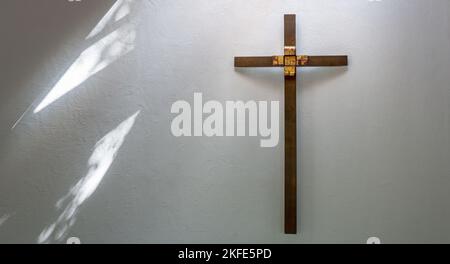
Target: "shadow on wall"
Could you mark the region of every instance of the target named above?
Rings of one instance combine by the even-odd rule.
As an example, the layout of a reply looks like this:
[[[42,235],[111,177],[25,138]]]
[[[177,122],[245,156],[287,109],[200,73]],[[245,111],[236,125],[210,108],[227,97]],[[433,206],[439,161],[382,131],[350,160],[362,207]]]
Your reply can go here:
[[[0,225],[6,233],[0,240],[25,242],[34,241],[41,243],[62,242],[75,223],[81,207],[95,192],[113,163],[118,152],[140,113],[139,111],[129,117],[118,126],[105,135],[103,134],[122,121],[124,117],[142,108],[125,105],[121,97],[117,95],[117,102],[112,100],[102,105],[102,109],[97,109],[98,104],[88,105],[86,112],[96,114],[86,118],[87,122],[79,125],[79,119],[73,118],[66,112],[54,115],[68,120],[66,124],[71,127],[69,136],[64,129],[37,129],[32,133],[27,131],[23,139],[37,143],[27,148],[25,154],[5,160],[3,164],[7,164],[7,175],[2,175],[1,182],[8,183],[3,185],[1,198],[8,210],[0,210]],[[54,108],[50,107],[55,101],[81,85],[85,81],[109,66],[135,49],[136,27],[139,16],[135,16],[135,6],[140,0],[113,0],[107,9],[96,15],[95,22],[83,28],[81,36],[77,35],[76,40],[83,43],[83,49],[76,49],[70,60],[66,71],[53,82],[45,82],[46,90],[36,100],[15,124],[12,129],[19,124],[15,133],[22,135],[23,131],[30,128],[24,123],[20,127],[21,119],[29,112],[36,112],[33,119],[48,120],[46,113],[51,113]],[[56,156],[72,150],[70,140],[74,138],[84,140],[85,133],[90,141],[88,145],[83,145],[83,149],[92,148],[86,153],[91,154],[85,168],[87,158],[84,151],[82,156],[73,153],[69,155],[82,157],[67,166],[52,165],[52,159],[42,155],[42,149],[58,148],[63,143],[60,150],[48,154]],[[103,114],[114,107],[120,112],[127,108],[126,113],[113,124],[109,124],[102,134],[104,137],[96,143],[93,151],[92,146],[99,137],[92,138],[86,129],[98,130],[98,126],[102,124],[98,120],[106,120]],[[30,219],[17,221],[4,213],[10,212],[20,208],[19,216],[32,215]],[[29,186],[39,186],[32,189],[28,200],[18,199],[13,193],[30,193]],[[99,87],[112,93],[117,91],[110,86],[122,88],[115,84]],[[27,175],[31,170],[37,177],[15,177],[19,175]],[[57,127],[55,119],[51,119],[51,126]],[[89,96],[88,100],[101,99],[94,96]],[[58,139],[49,147],[48,143],[54,139]],[[58,191],[58,195],[53,197],[54,191]],[[60,192],[58,186],[65,186]],[[26,160],[34,160],[25,165]],[[4,130],[9,130],[10,126],[6,126]],[[22,228],[25,224],[29,229]],[[60,26],[66,28],[66,23]],[[11,140],[7,143],[17,143]],[[23,233],[17,235],[18,230]],[[67,140],[67,145],[62,140]],[[46,164],[50,164],[50,169]]]
[[[72,64],[60,79],[34,110],[35,115],[81,84],[95,74],[104,69],[123,56],[133,50],[136,36],[136,31],[134,21],[125,19],[130,15],[133,0],[117,0],[111,8],[102,18],[86,37],[85,41],[94,41],[94,43],[84,50]],[[71,227],[75,224],[80,207],[96,190],[113,162],[117,153],[134,124],[140,110],[127,119],[97,142],[88,162],[88,173],[76,183],[65,196],[60,199],[56,204],[58,216],[55,221],[43,230],[37,239],[37,243],[49,243],[63,241]],[[14,124],[13,128],[19,123],[20,119]]]
[[[78,181],[78,183],[63,197],[55,204],[59,215],[55,221],[42,231],[38,238],[38,243],[46,243],[59,242],[65,238],[69,230],[74,224],[81,205],[95,192],[115,158],[117,153],[134,124],[136,119],[140,112],[140,110],[127,119],[114,129],[107,134],[96,144],[93,152],[88,161],[88,171],[86,175]]]
[[[0,105],[0,112],[5,121],[9,123],[9,129],[35,98],[49,82],[53,82],[55,76],[46,72],[55,65],[50,63],[56,55],[63,49],[68,56],[73,57],[79,50],[78,45],[71,45],[78,39],[85,36],[98,23],[98,19],[109,10],[115,1],[85,1],[74,3],[66,1],[43,0],[33,1],[15,0],[11,1],[1,1],[0,16],[0,32],[2,32],[2,41],[0,53],[2,60],[0,67],[2,74],[0,81],[0,98],[9,98]],[[60,68],[68,67],[65,60],[61,60],[55,71],[59,75]],[[70,45],[71,50],[63,48]],[[5,133],[0,140],[4,141]]]
[[[81,53],[68,69],[35,108],[33,112],[37,114],[48,106],[80,85],[89,78],[107,67],[120,58],[132,51],[135,46],[136,32],[135,21],[128,19],[132,8],[133,0],[117,0],[114,4],[91,31],[85,39],[85,41],[96,41]],[[13,125],[11,129],[16,127],[34,104],[34,102],[19,118]],[[113,28],[117,28],[109,33]]]
[[[318,67],[316,68],[297,68],[297,77],[298,75],[297,84],[297,89],[306,90],[330,81],[339,77],[344,74],[348,71],[348,67],[335,67],[337,68],[329,67]],[[282,89],[283,75],[282,68],[235,68],[235,72],[244,77],[260,84],[265,84],[269,83],[271,85],[267,85],[276,89]]]
[[[302,90],[311,89],[317,86],[320,86],[337,78],[342,76],[348,72],[349,67],[335,67],[337,68],[329,67],[319,67],[317,68],[307,68],[301,69],[299,74],[300,76],[298,84]]]

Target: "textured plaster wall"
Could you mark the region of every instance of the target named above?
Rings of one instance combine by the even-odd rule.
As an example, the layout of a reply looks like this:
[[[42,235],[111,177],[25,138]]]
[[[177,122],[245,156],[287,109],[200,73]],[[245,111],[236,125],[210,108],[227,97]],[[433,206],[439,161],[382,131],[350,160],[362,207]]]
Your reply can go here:
[[[386,243],[450,242],[450,2],[446,0],[388,0],[373,2],[364,0],[234,1],[168,1],[148,0],[122,1],[128,6],[118,10],[93,38],[85,38],[117,1],[1,0],[0,9],[0,243],[64,242],[67,237],[76,236],[84,243],[206,242],[303,243],[347,242],[364,243],[369,236],[376,236]],[[280,69],[234,70],[234,55],[268,55],[282,53],[283,13],[297,13],[299,50],[307,54],[349,54],[349,69],[307,69],[301,71],[298,88],[299,154],[299,235],[283,235],[283,137],[276,148],[260,149],[259,138],[238,137],[208,138],[175,138],[170,134],[171,104],[180,99],[192,102],[194,92],[202,92],[205,100],[280,100],[283,107],[283,77]],[[87,77],[81,83],[37,113],[33,111],[73,65],[75,78]],[[100,53],[93,61],[76,61],[93,44]],[[133,35],[122,38],[118,35],[124,27]],[[118,36],[112,43],[101,42],[107,36]]]

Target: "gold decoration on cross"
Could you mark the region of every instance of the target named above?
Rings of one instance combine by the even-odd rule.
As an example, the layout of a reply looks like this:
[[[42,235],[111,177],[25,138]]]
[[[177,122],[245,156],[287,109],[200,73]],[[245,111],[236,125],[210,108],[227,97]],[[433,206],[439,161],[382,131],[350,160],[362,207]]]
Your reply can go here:
[[[284,66],[284,56],[273,56],[273,66]]]
[[[308,56],[304,55],[299,55],[301,56],[297,56],[297,66],[304,66],[308,64],[309,58]]]

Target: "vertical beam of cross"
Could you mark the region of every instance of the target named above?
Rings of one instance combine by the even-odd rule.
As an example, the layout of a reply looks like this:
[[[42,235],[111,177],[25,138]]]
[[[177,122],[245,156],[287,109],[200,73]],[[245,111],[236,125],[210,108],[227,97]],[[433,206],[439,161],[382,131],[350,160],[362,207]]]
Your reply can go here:
[[[293,66],[286,66],[285,71],[289,71],[286,67],[292,67],[290,71],[291,74],[285,74],[285,89],[284,93],[285,103],[285,194],[285,234],[295,234],[297,231],[297,162],[297,128],[296,123],[297,116],[296,83],[296,65]],[[284,55],[285,65],[287,64],[288,60],[292,55],[296,60],[296,20],[295,15],[284,15],[284,36],[285,48]]]
[[[348,66],[348,58],[346,55],[330,56],[319,56],[297,55],[296,48],[296,19],[295,15],[284,15],[284,56],[246,57],[235,57],[235,67],[284,67],[285,83],[285,88],[284,92],[285,98],[285,186],[284,190],[285,200],[285,211],[284,220],[285,224],[284,228],[286,234],[297,234],[297,124],[296,79],[297,71],[297,67],[322,67]]]

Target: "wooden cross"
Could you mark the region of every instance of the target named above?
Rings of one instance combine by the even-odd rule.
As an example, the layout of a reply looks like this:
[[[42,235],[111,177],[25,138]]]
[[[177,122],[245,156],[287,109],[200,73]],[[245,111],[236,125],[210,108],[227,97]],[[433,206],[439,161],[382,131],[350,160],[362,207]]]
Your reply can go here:
[[[347,56],[318,56],[296,55],[296,26],[295,15],[290,14],[284,16],[284,56],[250,57],[235,57],[235,67],[284,67],[285,83],[285,179],[285,234],[297,234],[297,135],[297,127],[296,122],[297,118],[296,89],[296,67],[312,67],[323,66],[327,67],[334,66],[348,66],[348,61]]]

